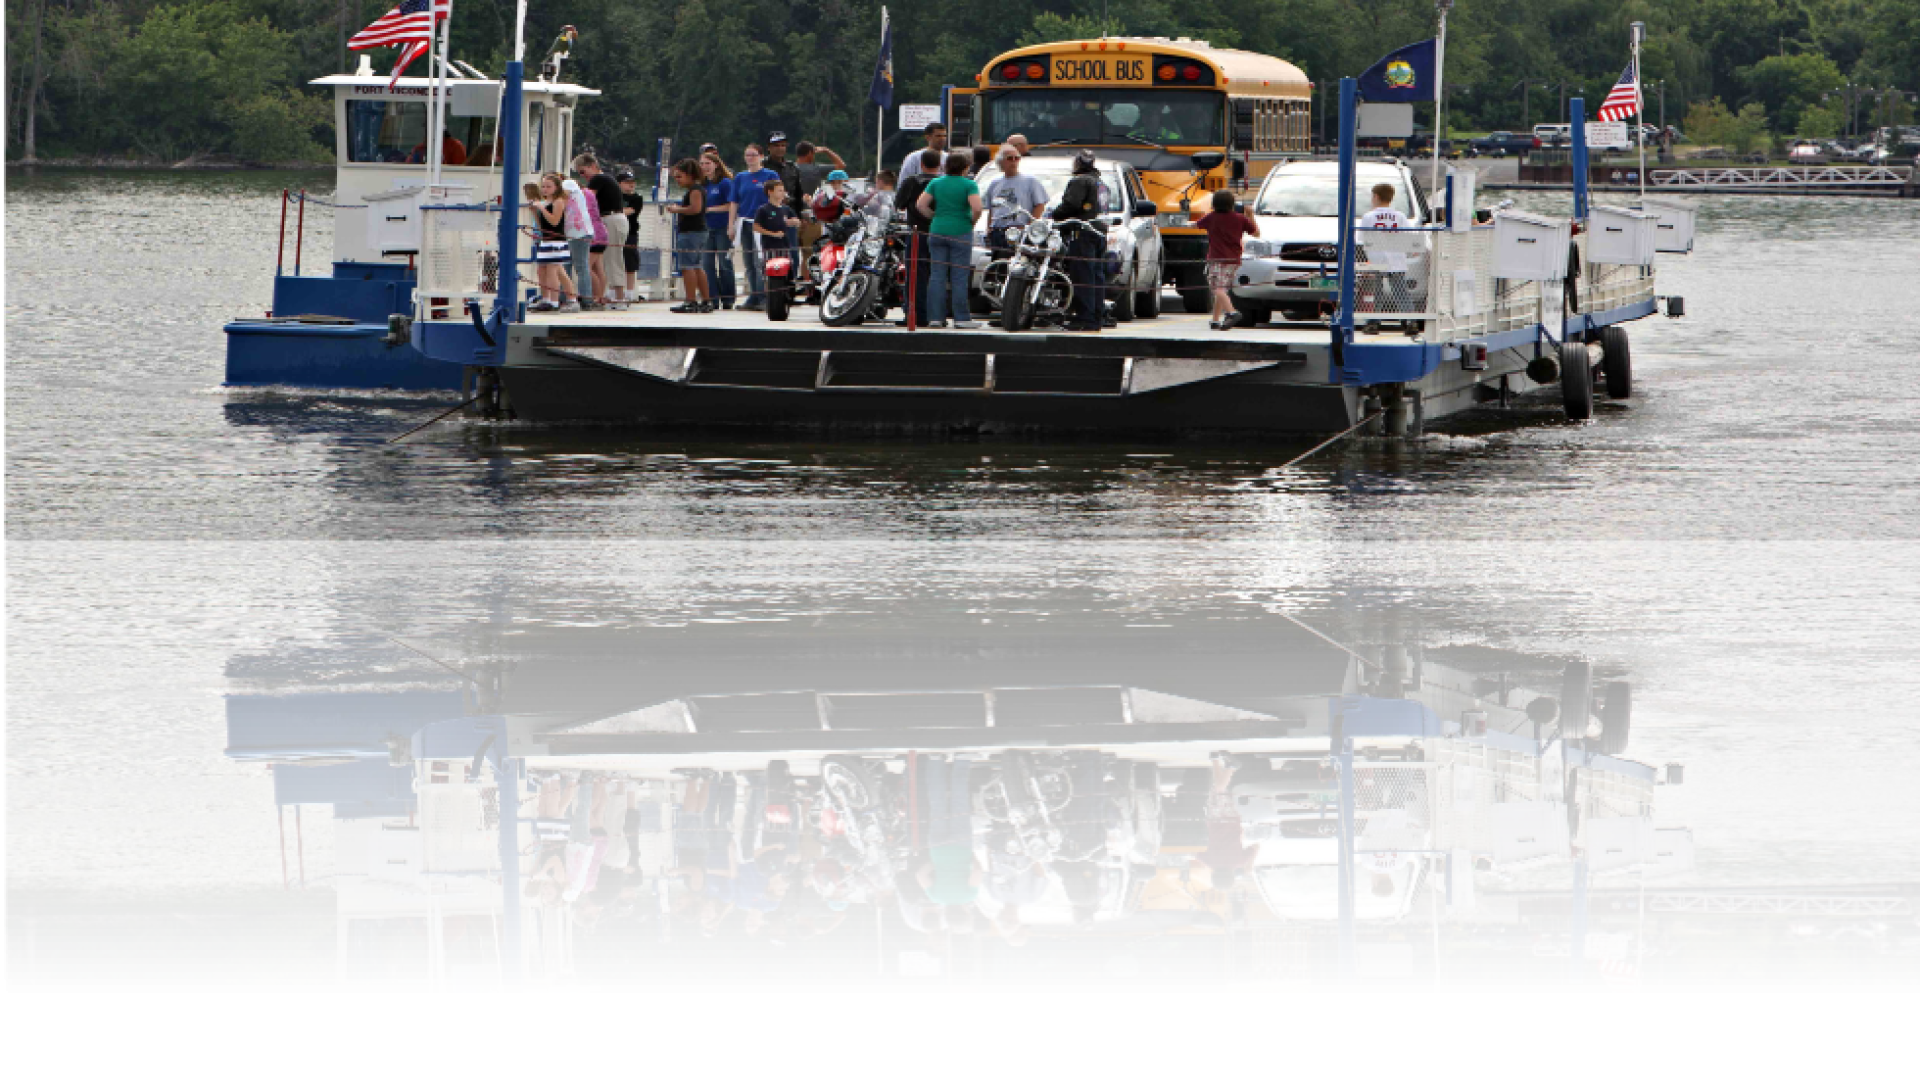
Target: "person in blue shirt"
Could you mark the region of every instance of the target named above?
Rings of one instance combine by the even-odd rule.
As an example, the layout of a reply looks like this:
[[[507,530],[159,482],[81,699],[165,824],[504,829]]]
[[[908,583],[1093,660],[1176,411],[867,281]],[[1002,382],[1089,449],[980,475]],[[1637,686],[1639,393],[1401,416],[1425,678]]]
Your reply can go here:
[[[735,175],[732,180],[735,219],[738,223],[739,240],[748,283],[747,299],[740,305],[742,310],[762,310],[765,302],[764,246],[752,226],[760,210],[767,202],[765,187],[770,182],[779,180],[778,173],[764,166],[764,154],[759,144],[749,144],[744,151],[745,169]]]
[[[704,180],[705,218],[708,234],[708,252],[704,268],[722,308],[732,309],[736,298],[736,285],[733,271],[732,242],[735,216],[732,173],[715,149],[703,153],[699,161]]]

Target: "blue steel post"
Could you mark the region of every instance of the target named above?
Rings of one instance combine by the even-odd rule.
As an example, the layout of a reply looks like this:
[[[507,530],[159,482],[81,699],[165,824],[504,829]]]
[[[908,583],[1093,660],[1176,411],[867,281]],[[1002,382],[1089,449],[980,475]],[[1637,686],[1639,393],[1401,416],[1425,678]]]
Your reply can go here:
[[[1356,162],[1356,80],[1348,76],[1340,81],[1340,98],[1338,166],[1339,292],[1337,315],[1334,331],[1336,349],[1351,342],[1354,323],[1355,282],[1353,217],[1354,213]]]
[[[1576,97],[1570,100],[1570,120],[1572,143],[1572,158],[1574,202],[1573,218],[1582,220],[1588,217],[1588,199],[1589,165],[1588,149],[1585,137],[1584,98]]]
[[[1355,792],[1352,739],[1345,732],[1344,717],[1336,717],[1332,732],[1339,786],[1338,857],[1338,915],[1339,923],[1338,956],[1340,974],[1343,978],[1352,976],[1354,967],[1355,937],[1355,832],[1354,812]]]
[[[523,111],[523,63],[516,59],[507,64],[497,126],[502,147],[500,219],[498,225],[498,294],[494,310],[502,325],[519,320],[521,292],[518,280],[518,235],[522,144],[521,123]],[[504,336],[501,355],[504,360]]]
[[[1572,948],[1567,957],[1567,981],[1576,986],[1586,981],[1586,854],[1572,861]]]
[[[520,906],[518,805],[520,800],[521,759],[506,756],[504,749],[498,760],[499,846],[502,898],[500,954],[502,959],[502,977],[509,982],[517,981],[522,975],[521,911]],[[504,745],[507,735],[503,721],[499,737]]]

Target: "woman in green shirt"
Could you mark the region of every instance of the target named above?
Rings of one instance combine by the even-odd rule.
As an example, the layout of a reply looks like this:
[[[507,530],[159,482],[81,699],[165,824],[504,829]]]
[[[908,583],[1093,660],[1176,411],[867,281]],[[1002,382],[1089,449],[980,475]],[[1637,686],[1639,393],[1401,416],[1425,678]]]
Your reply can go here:
[[[918,211],[931,219],[929,240],[932,264],[929,280],[929,326],[944,326],[950,308],[956,329],[974,329],[979,325],[970,319],[969,302],[973,224],[982,210],[981,190],[966,174],[972,162],[969,154],[954,152],[945,158],[943,175],[929,183],[917,201]]]

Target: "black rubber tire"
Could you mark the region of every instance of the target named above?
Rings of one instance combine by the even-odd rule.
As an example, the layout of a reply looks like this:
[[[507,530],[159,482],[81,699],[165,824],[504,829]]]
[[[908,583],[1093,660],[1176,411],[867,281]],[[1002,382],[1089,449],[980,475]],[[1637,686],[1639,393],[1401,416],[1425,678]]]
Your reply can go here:
[[[1632,710],[1632,697],[1630,684],[1623,682],[1611,682],[1604,687],[1600,715],[1603,727],[1600,743],[1600,752],[1613,756],[1623,754],[1628,747]]]
[[[1002,324],[1005,331],[1016,332],[1029,330],[1033,323],[1034,312],[1030,302],[1032,278],[1025,274],[1010,274],[1002,308]]]
[[[1211,291],[1202,268],[1190,266],[1182,269],[1178,278],[1180,294],[1184,311],[1193,314],[1209,313],[1212,309]]]
[[[1560,346],[1560,376],[1565,412],[1569,420],[1582,421],[1591,419],[1593,412],[1593,396],[1590,369],[1585,344],[1571,342]]]
[[[842,755],[830,755],[822,760],[821,770],[822,782],[841,785],[850,805],[856,809],[868,809],[878,805],[881,797],[879,789],[865,763],[854,757]]]
[[[1631,397],[1632,389],[1631,356],[1628,334],[1623,326],[1608,326],[1603,329],[1601,339],[1603,354],[1601,369],[1608,397],[1615,400],[1624,400]]]
[[[791,305],[791,289],[784,283],[776,284],[770,283],[766,294],[766,310],[769,321],[776,322],[787,321]]]
[[[1157,276],[1146,287],[1135,295],[1136,314],[1142,319],[1157,319],[1161,312],[1161,296],[1162,284]]]
[[[837,326],[856,325],[863,320],[874,299],[877,289],[877,278],[871,274],[862,272],[851,274],[833,289],[846,288],[851,294],[843,306],[837,306],[830,316],[829,311],[829,300],[833,295],[832,288],[819,298],[821,319],[826,325]]]
[[[1592,692],[1591,664],[1585,661],[1576,661],[1568,664],[1563,671],[1560,699],[1560,721],[1563,737],[1570,739],[1584,738],[1589,721]]]

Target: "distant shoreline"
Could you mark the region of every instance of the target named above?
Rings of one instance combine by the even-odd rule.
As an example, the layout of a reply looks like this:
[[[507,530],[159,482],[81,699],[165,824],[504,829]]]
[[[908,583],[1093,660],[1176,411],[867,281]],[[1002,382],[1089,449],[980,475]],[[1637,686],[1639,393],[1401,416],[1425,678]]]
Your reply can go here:
[[[33,161],[7,160],[6,168],[109,169],[184,171],[264,171],[331,168],[331,162],[298,161],[263,163],[209,157],[180,160],[107,158],[99,159],[76,158],[38,159]]]

